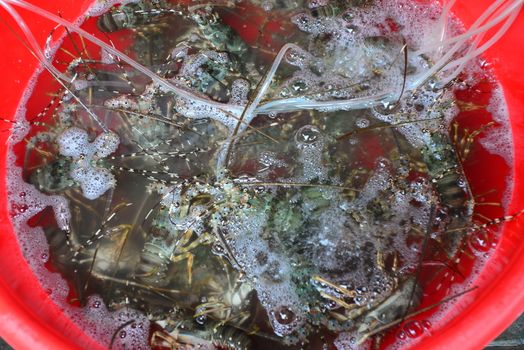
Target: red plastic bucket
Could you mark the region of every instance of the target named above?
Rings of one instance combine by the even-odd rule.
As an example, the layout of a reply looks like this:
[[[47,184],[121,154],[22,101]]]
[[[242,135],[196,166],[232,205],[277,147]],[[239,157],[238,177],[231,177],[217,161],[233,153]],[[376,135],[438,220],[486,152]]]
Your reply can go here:
[[[524,311],[524,222],[522,218],[506,224],[496,249],[474,282],[476,290],[463,296],[452,310],[431,327],[410,349],[442,349],[447,348],[480,349],[499,334]],[[0,336],[17,349],[103,349],[96,340],[89,337],[52,302],[48,292],[41,287],[23,257],[10,223],[5,180],[6,143],[10,133],[0,132],[0,199],[0,315]],[[521,13],[512,27],[500,41],[486,53],[503,88],[510,115],[514,145],[513,192],[509,212],[516,212],[524,208],[524,163],[519,160],[524,159],[524,38],[524,13]],[[13,119],[28,82],[37,67],[37,61],[12,33],[4,23],[0,23],[0,49],[4,52],[0,57],[0,68],[2,72],[0,118]],[[92,1],[64,0],[47,1],[41,0],[29,1],[53,13],[59,13],[66,19],[73,20],[82,14]],[[454,7],[454,13],[468,26],[493,1],[489,0],[461,0]],[[37,40],[42,46],[54,24],[33,14],[21,11]],[[16,25],[5,11],[0,10],[0,17],[15,29]]]

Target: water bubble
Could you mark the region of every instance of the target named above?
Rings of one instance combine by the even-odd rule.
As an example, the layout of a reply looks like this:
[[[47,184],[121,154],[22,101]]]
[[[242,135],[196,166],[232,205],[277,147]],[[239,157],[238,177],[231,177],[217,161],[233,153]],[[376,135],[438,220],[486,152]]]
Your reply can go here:
[[[467,182],[464,177],[460,177],[457,181],[457,185],[462,188],[465,188],[467,184]]]
[[[300,25],[303,27],[310,23],[309,18],[306,14],[299,14],[292,19],[295,24]]]
[[[427,86],[428,86],[430,90],[435,90],[437,86],[437,81],[434,79],[430,79],[429,81],[428,79]]]
[[[419,336],[423,334],[424,330],[420,322],[416,321],[412,321],[407,323],[404,327],[404,329],[408,337],[413,338],[419,337]]]
[[[354,15],[353,11],[347,11],[342,15],[342,19],[346,22],[352,22],[355,17],[355,13]]]
[[[479,252],[486,252],[490,250],[492,245],[491,243],[492,243],[489,235],[485,232],[481,231],[478,231],[473,233],[470,237],[469,241],[472,248],[473,249]]]
[[[264,11],[268,12],[272,10],[273,9],[273,5],[272,1],[268,0],[262,2],[262,7]]]
[[[280,96],[285,98],[291,96],[291,93],[289,89],[287,88],[283,88],[280,92]]]
[[[319,129],[317,127],[310,125],[306,125],[301,128],[297,131],[296,136],[295,138],[297,142],[306,144],[310,144],[314,143],[321,137],[321,133]]]
[[[355,125],[359,128],[365,128],[369,127],[370,123],[370,121],[368,119],[364,118],[357,118],[355,122]]]
[[[357,287],[359,288],[355,288],[357,289],[355,290],[358,295],[361,295],[367,292],[367,288],[365,287]]]
[[[207,319],[208,318],[204,315],[201,315],[195,318],[195,322],[201,325],[204,325]]]
[[[338,306],[337,302],[330,300],[326,303],[326,307],[329,309],[334,309],[338,308]]]
[[[279,323],[283,325],[287,325],[292,323],[295,320],[296,316],[290,309],[284,306],[281,306],[275,313],[274,311],[275,320]]]
[[[120,330],[119,336],[121,339],[125,338],[127,336],[127,332],[123,330],[121,332]]]
[[[407,339],[407,335],[406,334],[403,330],[399,330],[401,331],[397,332],[396,336],[398,339],[403,340]]]
[[[298,93],[303,92],[308,90],[308,86],[306,82],[303,80],[295,80],[291,86],[294,92]]]
[[[287,54],[286,55],[286,59],[288,63],[301,66],[305,60],[306,58],[304,54],[303,53],[296,50],[289,50]]]
[[[357,26],[353,25],[349,25],[346,27],[349,33],[354,34],[352,33],[356,33],[360,30],[359,29]]]
[[[385,102],[372,108],[377,113],[383,115],[387,115],[395,113],[399,111],[400,109],[400,104],[396,103]]]

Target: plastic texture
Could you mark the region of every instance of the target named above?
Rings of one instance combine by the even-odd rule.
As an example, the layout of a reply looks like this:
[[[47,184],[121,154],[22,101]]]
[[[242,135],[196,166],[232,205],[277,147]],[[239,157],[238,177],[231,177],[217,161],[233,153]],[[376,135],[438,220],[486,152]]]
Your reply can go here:
[[[433,325],[430,331],[408,348],[414,349],[441,349],[458,348],[466,350],[480,349],[502,332],[524,309],[524,220],[520,219],[506,224],[496,249],[475,282],[476,290],[463,296],[452,312]],[[10,223],[5,180],[6,143],[9,136],[8,132],[0,132],[0,336],[16,349],[103,349],[100,345],[86,335],[53,304],[49,297],[49,292],[42,289],[22,256]],[[513,26],[499,42],[487,52],[486,56],[492,63],[498,79],[502,83],[509,110],[513,133],[515,162],[513,170],[514,190],[509,212],[516,212],[524,207],[524,110],[524,13],[521,13]],[[13,118],[28,81],[37,68],[37,61],[13,34],[6,24],[16,27],[5,11],[0,10],[0,77],[0,118]],[[72,21],[84,12],[90,1],[66,0],[32,0],[31,2]],[[490,4],[491,0],[459,0],[452,10],[468,26]],[[22,16],[26,19],[39,43],[43,44],[54,24],[21,10]]]

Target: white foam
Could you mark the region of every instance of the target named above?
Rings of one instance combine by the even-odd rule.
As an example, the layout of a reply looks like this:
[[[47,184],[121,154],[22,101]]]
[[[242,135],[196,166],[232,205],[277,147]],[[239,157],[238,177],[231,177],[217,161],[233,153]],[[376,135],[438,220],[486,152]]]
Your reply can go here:
[[[96,166],[95,160],[106,157],[117,150],[119,143],[119,139],[117,135],[111,132],[101,134],[90,144],[86,130],[75,127],[71,127],[60,134],[57,139],[60,154],[72,158],[73,166],[72,165],[71,175],[74,180],[80,183],[84,197],[88,199],[93,200],[101,196],[108,190],[116,186],[116,180],[109,170]]]
[[[271,324],[276,334],[282,336],[292,334],[305,323],[305,311],[296,292],[297,288],[291,280],[291,265],[288,257],[269,248],[268,244],[263,237],[264,228],[267,221],[267,213],[247,209],[244,215],[236,215],[227,221],[227,229],[231,236],[230,246],[236,252],[235,257],[239,263],[256,290],[260,301],[268,313]],[[279,316],[284,310],[289,310],[293,315],[289,322],[282,322]],[[260,258],[265,255],[265,259]]]
[[[49,292],[49,295],[58,306],[92,338],[108,346],[114,334],[120,326],[134,319],[136,323],[124,328],[127,332],[124,338],[117,337],[113,349],[136,348],[148,348],[147,337],[149,330],[149,322],[145,316],[128,308],[116,311],[108,311],[99,297],[91,296],[87,307],[82,309],[71,306],[67,299],[69,288],[67,282],[57,273],[50,272],[45,266],[49,255],[49,249],[44,233],[40,227],[28,227],[27,221],[46,207],[52,206],[58,224],[63,230],[68,230],[69,206],[64,197],[56,196],[47,196],[41,193],[31,185],[21,180],[21,169],[15,165],[16,158],[12,152],[13,143],[11,143],[7,163],[7,171],[9,202],[13,209],[11,220],[18,239],[21,251],[42,287]],[[18,120],[26,119],[23,108],[17,114]],[[34,86],[36,75],[31,82],[30,89]],[[20,102],[26,104],[27,98]]]
[[[39,67],[29,81],[20,102],[15,118],[17,122],[12,131],[6,163],[9,206],[13,208],[11,220],[21,251],[27,262],[43,289],[48,291],[49,296],[73,322],[79,325],[87,335],[101,344],[109,347],[112,337],[121,326],[130,323],[125,327],[121,329],[126,332],[124,337],[117,336],[113,345],[113,349],[148,349],[149,320],[142,313],[126,308],[116,311],[108,311],[99,297],[91,296],[87,307],[83,308],[72,307],[68,301],[69,287],[66,281],[57,273],[50,272],[45,265],[49,256],[49,249],[44,233],[40,227],[29,227],[26,221],[50,205],[54,212],[57,223],[61,229],[68,230],[68,221],[70,217],[68,202],[61,196],[48,196],[41,193],[33,186],[23,181],[20,167],[16,166],[16,157],[13,150],[13,146],[22,140],[26,135],[29,129],[29,124],[26,119],[26,112],[25,105],[34,92],[37,80],[44,68]],[[94,15],[99,11],[103,12],[110,6],[109,2],[101,2],[88,9],[86,15],[80,17],[75,23],[82,23],[87,15]],[[58,49],[66,36],[65,32],[62,37],[53,43],[52,54]],[[61,115],[65,122],[71,116]]]
[[[273,9],[274,5],[273,6],[272,0],[263,0],[261,5],[264,10],[264,11],[269,12]]]
[[[231,90],[231,103],[239,105],[243,105],[247,104],[248,95],[249,91],[249,82],[243,79],[237,79],[233,82]]]
[[[92,200],[96,199],[103,195],[106,191],[116,186],[116,181],[114,177],[108,169],[88,167],[79,167],[71,171],[71,177],[76,181],[80,183],[83,194],[85,198]]]
[[[309,182],[312,180],[316,179],[322,182],[327,178],[327,170],[322,163],[322,155],[324,151],[324,143],[323,136],[317,127],[310,125],[306,125],[297,130],[294,138],[296,147],[299,151],[299,158],[298,160],[302,168],[302,173],[295,179],[299,182]]]
[[[513,163],[513,153],[512,132],[511,127],[509,123],[507,105],[506,105],[503,91],[499,84],[492,90],[492,96],[486,109],[492,116],[493,120],[497,122],[499,125],[487,129],[479,140],[486,150],[493,154],[501,156],[510,167]]]
[[[201,119],[210,118],[219,122],[225,126],[231,131],[233,131],[238,123],[239,118],[234,111],[229,112],[200,102],[181,97],[176,99],[176,103],[175,107],[178,112],[188,118],[195,119]],[[240,129],[243,130],[247,127],[248,120],[247,122],[241,124]]]
[[[95,17],[103,15],[105,13],[112,7],[119,4],[123,5],[131,3],[137,3],[141,0],[96,0],[87,11],[85,15],[87,17]]]
[[[62,155],[71,157],[78,158],[83,154],[87,155],[91,150],[88,139],[88,135],[86,131],[79,128],[74,127],[66,130],[57,138],[57,142],[59,146],[59,151]]]

